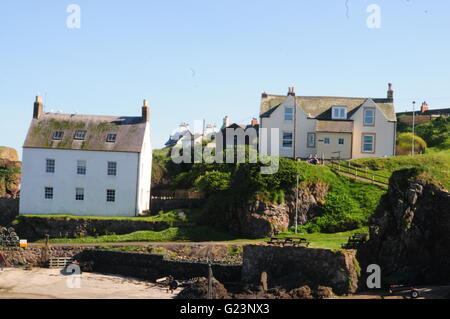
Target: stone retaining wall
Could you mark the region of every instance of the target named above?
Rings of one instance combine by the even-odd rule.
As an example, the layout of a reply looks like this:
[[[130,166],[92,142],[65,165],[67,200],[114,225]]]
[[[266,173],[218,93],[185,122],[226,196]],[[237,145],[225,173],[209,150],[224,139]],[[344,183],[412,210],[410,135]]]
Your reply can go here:
[[[118,235],[131,233],[137,231],[149,230],[152,231],[162,231],[172,226],[176,227],[185,224],[181,223],[154,222],[136,219],[132,220],[80,218],[69,218],[62,217],[48,218],[20,216],[17,223],[14,227],[20,238],[25,238],[32,241],[44,239],[46,234],[50,234],[50,238],[73,238],[89,236],[100,236],[114,233]]]
[[[90,248],[76,246],[72,247],[50,247],[47,249],[43,247],[13,248],[4,248],[0,249],[10,266],[23,266],[27,265],[35,267],[42,267],[46,266],[50,258],[59,257],[72,257],[81,262],[93,262],[93,271],[101,273],[121,275],[144,279],[153,281],[159,278],[170,275],[179,280],[185,280],[198,277],[205,277],[208,273],[208,265],[205,263],[165,260],[163,255],[148,254],[142,253],[101,250]],[[213,264],[212,268],[214,276],[221,282],[240,282],[242,265],[229,265]],[[3,264],[0,259],[0,265],[3,266]]]
[[[78,257],[80,261],[93,261],[93,268],[94,272],[117,274],[152,280],[170,275],[179,280],[185,280],[197,277],[204,277],[208,275],[208,265],[205,263],[165,260],[163,255],[146,254],[130,252],[121,252],[105,250],[85,250]],[[222,282],[240,282],[242,265],[226,265],[212,264],[213,273],[216,279]]]
[[[18,215],[19,211],[19,199],[12,199],[0,198],[0,226],[10,226],[11,224]]]
[[[244,247],[243,254],[244,264],[243,262],[242,278],[244,282],[258,284],[260,280],[262,272],[266,272],[268,276],[268,282],[270,287],[274,287],[278,286],[289,289],[294,289],[306,285],[313,287],[322,286],[331,287],[336,294],[349,294],[353,293],[357,290],[359,271],[358,263],[355,257],[357,251],[351,250],[339,250],[315,249],[300,247],[284,247],[260,245],[248,245]]]

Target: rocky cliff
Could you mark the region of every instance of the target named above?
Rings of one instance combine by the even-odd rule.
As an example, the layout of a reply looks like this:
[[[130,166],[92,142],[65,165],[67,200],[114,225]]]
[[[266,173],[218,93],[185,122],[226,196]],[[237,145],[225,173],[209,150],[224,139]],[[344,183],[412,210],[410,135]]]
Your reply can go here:
[[[21,164],[18,160],[17,152],[14,149],[5,147],[0,147],[0,198],[17,198],[20,188]]]
[[[375,213],[370,220],[370,240],[366,248],[361,252],[363,263],[378,263],[381,267],[383,280],[386,284],[399,283],[419,284],[424,283],[450,283],[450,193],[424,173],[414,169],[408,169],[395,172],[391,178],[388,192],[382,199]]]
[[[285,195],[284,203],[280,204],[270,203],[266,201],[259,200],[255,200],[248,202],[231,203],[227,201],[217,202],[207,206],[204,214],[207,223],[227,230],[234,233],[238,233],[251,238],[259,238],[276,235],[286,230],[295,223],[295,189]],[[328,184],[318,182],[304,185],[299,188],[298,215],[298,225],[304,224],[314,217],[323,214],[323,204],[329,188]]]

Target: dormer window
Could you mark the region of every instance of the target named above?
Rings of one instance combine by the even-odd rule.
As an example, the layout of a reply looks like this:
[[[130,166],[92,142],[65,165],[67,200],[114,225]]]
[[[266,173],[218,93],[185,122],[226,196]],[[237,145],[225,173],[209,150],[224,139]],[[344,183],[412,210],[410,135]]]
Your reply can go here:
[[[116,139],[117,135],[115,134],[108,134],[106,140],[106,142],[115,143],[116,141]]]
[[[64,132],[62,131],[55,131],[53,134],[52,139],[55,140],[62,140],[64,135]]]
[[[75,130],[74,139],[77,140],[84,140],[86,135],[86,132],[88,131],[82,130],[77,130],[76,132]]]
[[[332,119],[347,119],[347,107],[345,106],[333,106],[332,111]]]

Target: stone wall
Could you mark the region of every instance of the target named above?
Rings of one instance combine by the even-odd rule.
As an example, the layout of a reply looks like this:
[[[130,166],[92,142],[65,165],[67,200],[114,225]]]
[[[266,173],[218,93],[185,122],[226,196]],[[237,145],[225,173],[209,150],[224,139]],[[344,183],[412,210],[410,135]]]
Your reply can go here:
[[[45,238],[45,234],[49,234],[51,238],[71,238],[112,234],[126,234],[141,230],[161,231],[173,226],[183,225],[182,223],[152,222],[137,218],[132,220],[126,219],[122,220],[118,219],[105,219],[83,218],[56,217],[50,218],[20,216],[17,223],[14,227],[18,235],[23,238],[33,241]]]
[[[204,201],[203,199],[165,199],[151,198],[151,204],[150,209],[152,214],[156,214],[161,211],[168,211],[181,208],[185,209],[190,208],[200,208]]]
[[[19,200],[17,199],[12,199],[0,198],[0,226],[10,226],[11,224],[15,219],[18,215],[19,211]]]
[[[266,272],[268,276],[268,281],[269,287],[282,287],[289,290],[297,288],[306,285],[313,287],[324,286],[331,287],[336,294],[349,294],[353,293],[357,290],[359,271],[359,266],[355,256],[356,252],[352,250],[337,250],[315,249],[300,247],[284,247],[261,245],[249,245],[244,247],[243,257],[244,261],[243,265],[242,276],[243,281],[249,283],[258,284],[260,280],[262,272]]]
[[[0,248],[0,252],[4,255],[10,267],[11,266],[23,266],[27,265],[35,267],[44,267],[48,262],[49,258],[58,257],[72,257],[76,256],[87,248],[83,247],[76,246],[78,247],[51,247],[47,248],[39,247],[15,248]],[[0,265],[4,265],[3,264],[0,259]]]
[[[4,254],[9,266],[23,266],[27,265],[35,267],[44,267],[50,258],[57,257],[72,257],[81,262],[93,262],[93,271],[101,273],[128,276],[153,281],[159,278],[170,275],[179,280],[185,280],[198,277],[205,277],[208,273],[208,267],[207,263],[166,260],[163,255],[105,250],[99,250],[91,248],[76,246],[65,247],[57,246],[47,248],[41,247],[15,248],[1,248],[0,251]],[[231,265],[213,264],[212,268],[215,278],[222,282],[240,282],[242,265]],[[0,266],[3,265],[0,258]]]
[[[104,250],[85,250],[79,256],[79,260],[88,262],[93,261],[93,269],[95,272],[115,274],[140,278],[149,280],[153,280],[170,275],[179,280],[185,280],[198,277],[205,277],[208,273],[208,265],[205,263],[178,261],[166,260],[163,255],[146,254],[130,252],[123,252]],[[227,265],[213,264],[212,268],[215,278],[222,282],[235,282],[240,281],[242,265]]]

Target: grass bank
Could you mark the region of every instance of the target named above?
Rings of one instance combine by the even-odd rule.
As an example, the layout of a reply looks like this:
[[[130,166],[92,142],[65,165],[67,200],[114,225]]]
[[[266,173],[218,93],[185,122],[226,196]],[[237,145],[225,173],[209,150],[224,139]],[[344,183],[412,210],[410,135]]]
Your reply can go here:
[[[89,237],[70,239],[51,239],[49,243],[82,244],[126,243],[129,242],[154,243],[169,242],[227,242],[236,244],[240,242],[264,242],[269,240],[269,238],[251,239],[244,238],[206,226],[197,226],[188,228],[170,228],[166,230],[158,232],[152,231],[140,231],[124,235],[108,235],[96,237]],[[316,248],[337,249],[341,248],[341,245],[347,242],[348,238],[356,232],[367,232],[367,227],[356,230],[330,234],[317,233],[307,234],[298,234],[296,235],[292,232],[285,232],[276,237],[284,238],[287,237],[298,237],[305,238],[312,243],[309,247]]]

